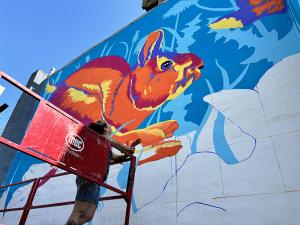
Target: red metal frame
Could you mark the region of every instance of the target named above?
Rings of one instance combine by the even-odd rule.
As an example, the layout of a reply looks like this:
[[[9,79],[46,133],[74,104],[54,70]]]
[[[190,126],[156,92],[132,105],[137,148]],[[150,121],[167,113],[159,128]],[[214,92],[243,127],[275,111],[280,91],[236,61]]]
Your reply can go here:
[[[63,176],[71,173],[82,177],[88,180],[96,183],[120,195],[99,198],[100,201],[120,199],[124,199],[127,205],[125,219],[125,225],[129,225],[130,212],[131,206],[132,194],[135,174],[136,158],[132,155],[127,154],[128,158],[126,161],[130,161],[130,166],[127,183],[127,187],[125,192],[117,188],[103,182],[103,175],[105,159],[107,163],[107,143],[106,139],[96,134],[97,133],[91,134],[86,132],[86,128],[91,133],[91,129],[87,128],[79,121],[47,101],[6,74],[0,71],[0,77],[7,81],[11,84],[39,101],[39,106],[32,120],[34,125],[30,124],[28,132],[20,145],[0,136],[0,143],[16,150],[24,153],[62,169],[69,172],[65,172],[48,177],[41,177],[24,181],[3,186],[0,186],[0,189],[27,183],[33,183],[28,199],[24,207],[4,209],[0,209],[0,212],[18,211],[22,210],[23,212],[19,224],[21,225],[25,225],[29,213],[31,209],[61,206],[66,205],[74,204],[76,201],[60,202],[51,204],[37,205],[32,205],[36,193],[40,183],[45,179],[49,179],[54,177]],[[76,130],[78,127],[84,130],[84,138],[89,140],[85,143],[93,142],[94,147],[96,142],[102,148],[101,158],[99,154],[100,153],[92,152],[102,159],[101,166],[88,166],[83,167],[77,166],[80,161],[62,150],[58,153],[54,151],[57,150],[57,146],[50,151],[40,142],[39,148],[35,149],[29,148],[30,144],[37,144],[32,141],[34,137],[36,129],[35,125],[42,121],[36,119],[39,115],[47,113],[47,110],[50,110],[52,114],[57,113],[65,119],[63,120],[74,122]],[[89,161],[85,164],[91,165],[89,154],[84,154],[82,158],[81,165],[85,161]],[[55,139],[55,141],[60,141],[59,139]],[[48,107],[46,111],[44,107]]]

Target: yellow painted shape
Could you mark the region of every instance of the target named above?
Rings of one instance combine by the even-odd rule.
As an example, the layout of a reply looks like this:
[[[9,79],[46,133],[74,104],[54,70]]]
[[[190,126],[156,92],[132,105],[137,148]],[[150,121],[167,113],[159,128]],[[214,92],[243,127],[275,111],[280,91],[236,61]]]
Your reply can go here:
[[[145,147],[145,148],[139,150],[135,150],[135,152],[133,153],[138,153],[145,152],[158,149],[158,148],[162,148],[171,147],[177,146],[181,144],[181,143],[182,142],[178,141],[175,140],[171,142],[161,143],[157,145]]]
[[[46,93],[50,93],[54,92],[57,88],[55,85],[50,85],[49,82],[46,84]]]
[[[88,84],[83,84],[83,87],[90,90],[95,91],[99,91],[100,89],[98,85]]]
[[[173,100],[175,99],[187,89],[192,83],[193,82],[193,78],[190,78],[186,83],[184,87],[183,86],[179,86],[174,94],[170,95],[167,100]]]
[[[223,18],[223,19],[215,23],[210,24],[209,27],[216,30],[220,29],[237,28],[242,28],[243,26],[243,24],[241,20],[237,20],[236,18],[232,17],[228,18],[227,20],[227,18]]]
[[[103,94],[103,104],[105,105],[107,101],[108,96],[110,95],[111,89],[112,80],[106,80],[100,83],[102,84],[100,84]]]
[[[188,62],[182,65],[178,65],[174,66],[174,70],[178,72],[178,76],[175,82],[181,81],[183,79],[184,75],[184,69],[188,67],[192,64],[192,61]]]
[[[69,88],[71,89],[68,89],[69,96],[71,97],[73,102],[84,102],[86,104],[90,104],[95,102],[96,101],[96,97],[93,97],[89,96],[83,92],[75,89],[73,88]]]

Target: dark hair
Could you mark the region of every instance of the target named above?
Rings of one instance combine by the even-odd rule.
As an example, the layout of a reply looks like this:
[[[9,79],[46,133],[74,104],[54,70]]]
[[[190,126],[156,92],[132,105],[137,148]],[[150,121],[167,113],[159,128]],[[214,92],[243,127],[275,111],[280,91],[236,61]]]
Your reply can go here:
[[[107,123],[103,120],[100,120],[95,123],[91,123],[89,126],[91,129],[100,134],[104,134],[105,128],[107,127]]]

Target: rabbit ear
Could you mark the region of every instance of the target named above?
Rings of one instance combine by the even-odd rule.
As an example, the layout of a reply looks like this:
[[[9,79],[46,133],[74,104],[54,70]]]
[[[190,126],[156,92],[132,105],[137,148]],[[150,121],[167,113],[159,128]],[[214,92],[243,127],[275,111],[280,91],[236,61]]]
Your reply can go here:
[[[139,54],[138,61],[140,66],[144,66],[145,63],[154,56],[159,54],[158,53],[160,52],[160,48],[162,43],[164,32],[163,34],[163,30],[158,30],[149,34],[149,35],[146,40],[144,45],[141,50]]]

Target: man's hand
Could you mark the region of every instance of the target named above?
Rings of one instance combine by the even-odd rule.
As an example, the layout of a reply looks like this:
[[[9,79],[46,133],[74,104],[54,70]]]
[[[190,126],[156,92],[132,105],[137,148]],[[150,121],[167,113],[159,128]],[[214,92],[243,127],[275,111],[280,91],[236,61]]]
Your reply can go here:
[[[123,152],[125,152],[131,155],[133,155],[135,151],[135,146],[141,143],[141,141],[142,140],[138,139],[135,141],[129,146],[118,143],[120,142],[115,141],[111,141],[111,143],[115,144],[112,146],[116,147]],[[128,157],[125,154],[119,155],[113,153],[112,158],[112,163],[121,163],[125,161]]]
[[[131,147],[133,146],[127,148],[129,149],[127,150],[129,154],[133,155],[135,151],[135,147]]]
[[[124,162],[127,158],[127,156],[123,154],[121,155],[117,155],[113,153],[111,162],[114,163],[120,163]]]
[[[128,150],[129,154],[134,154],[135,150],[135,146],[136,146],[141,143],[141,139],[138,139],[136,140],[131,144],[129,148],[131,149]]]
[[[137,139],[129,146],[134,147],[141,143],[141,139]]]

